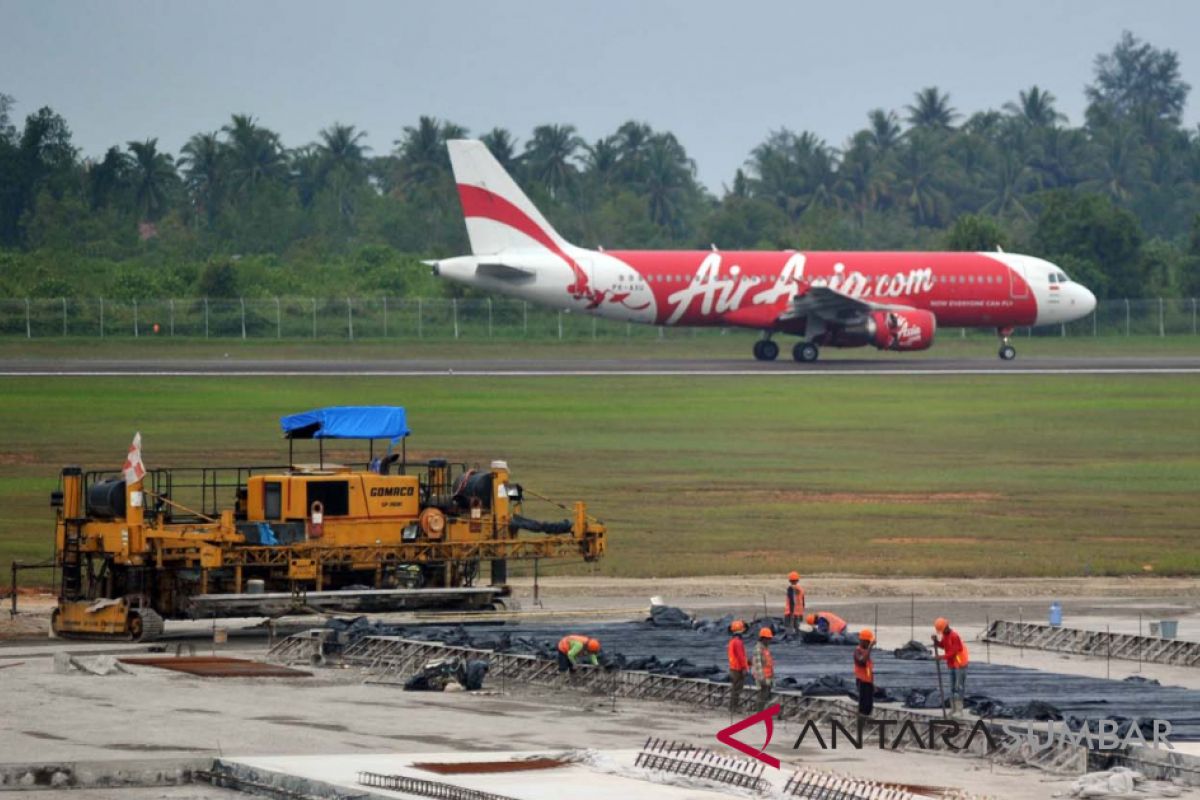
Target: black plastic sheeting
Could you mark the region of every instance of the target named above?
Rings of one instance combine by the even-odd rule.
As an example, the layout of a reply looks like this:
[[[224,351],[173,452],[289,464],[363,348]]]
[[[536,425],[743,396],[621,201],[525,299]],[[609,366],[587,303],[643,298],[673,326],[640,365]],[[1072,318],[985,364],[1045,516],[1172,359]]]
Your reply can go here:
[[[565,625],[554,623],[472,623],[468,626],[372,624],[365,616],[349,622],[333,619],[327,624],[348,634],[350,641],[364,635],[387,635],[555,659],[557,641],[567,633],[584,633],[602,641],[601,662],[606,668],[640,670],[683,677],[727,681],[725,650],[731,618],[696,619],[676,608],[655,605],[648,621]],[[966,708],[986,718],[1029,720],[1065,720],[1075,728],[1081,720],[1120,720],[1138,719],[1148,735],[1154,718],[1171,722],[1173,740],[1200,740],[1200,691],[1168,686],[1135,676],[1121,682],[1012,666],[985,664],[983,644],[968,643],[972,658],[967,681]],[[785,629],[780,618],[761,618],[748,623],[747,650],[751,652],[760,627],[772,629],[776,687],[815,696],[856,697],[851,656],[858,636],[836,636],[804,631],[796,635]],[[877,702],[899,702],[911,708],[938,708],[940,703],[935,665],[929,648],[918,641],[892,651],[874,650]],[[949,681],[944,667],[941,675],[948,696]]]

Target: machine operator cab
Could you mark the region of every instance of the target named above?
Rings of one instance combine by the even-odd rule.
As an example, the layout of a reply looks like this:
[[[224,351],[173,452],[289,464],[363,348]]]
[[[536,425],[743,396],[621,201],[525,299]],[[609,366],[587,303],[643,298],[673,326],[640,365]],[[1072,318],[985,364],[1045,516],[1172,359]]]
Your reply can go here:
[[[510,482],[506,462],[494,461],[489,471],[473,471],[460,464],[457,476],[448,462],[434,459],[426,464],[425,475],[409,474],[403,440],[410,434],[403,407],[331,407],[283,417],[280,424],[289,443],[289,462],[294,465],[286,472],[254,475],[247,480],[245,518],[237,526],[249,545],[284,545],[315,540],[326,546],[388,546],[421,541],[453,541],[461,534],[464,540],[490,534],[490,538],[509,538],[509,524],[522,499],[520,487]],[[323,439],[367,439],[372,441],[371,463],[366,471],[325,462]],[[317,464],[295,467],[292,445],[296,439],[316,439],[320,445]],[[382,457],[374,458],[374,439],[388,439],[388,450]],[[465,517],[470,524],[463,526],[447,524],[452,518]],[[388,474],[397,463],[399,474]],[[392,452],[399,443],[402,452]]]

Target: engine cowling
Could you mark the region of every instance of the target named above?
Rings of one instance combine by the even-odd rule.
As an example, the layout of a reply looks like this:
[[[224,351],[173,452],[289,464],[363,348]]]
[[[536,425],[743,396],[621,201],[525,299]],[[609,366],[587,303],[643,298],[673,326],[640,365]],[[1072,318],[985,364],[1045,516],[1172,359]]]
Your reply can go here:
[[[936,317],[930,312],[916,309],[900,311],[880,311],[871,313],[870,321],[874,327],[872,344],[879,349],[885,349],[901,351],[918,351],[927,349],[932,346],[936,330]]]
[[[825,343],[835,347],[856,347],[870,345],[882,350],[913,351],[925,350],[932,346],[936,330],[936,318],[931,312],[914,309],[899,311],[872,311],[862,323],[841,328],[826,334]]]

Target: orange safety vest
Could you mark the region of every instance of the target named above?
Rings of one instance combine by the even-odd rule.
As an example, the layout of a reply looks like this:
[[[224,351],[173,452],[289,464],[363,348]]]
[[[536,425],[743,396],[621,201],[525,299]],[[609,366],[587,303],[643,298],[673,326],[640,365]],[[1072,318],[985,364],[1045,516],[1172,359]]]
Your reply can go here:
[[[845,632],[847,625],[844,619],[831,612],[818,612],[817,617],[826,619],[830,632],[837,634]]]
[[[586,648],[588,637],[580,635],[567,635],[560,640],[557,646],[558,651],[564,654],[568,653],[573,642],[578,642]]]
[[[798,616],[803,613],[805,606],[805,596],[803,588],[798,584],[793,586],[789,582],[788,589],[792,591],[787,593],[785,603],[785,613],[785,617]]]
[[[854,653],[854,672],[856,679],[869,683],[873,683],[873,662],[871,658],[869,649],[858,646]]]
[[[731,638],[728,644],[727,649],[729,668],[731,672],[745,672],[748,668],[748,664],[744,644],[741,638],[736,636]]]

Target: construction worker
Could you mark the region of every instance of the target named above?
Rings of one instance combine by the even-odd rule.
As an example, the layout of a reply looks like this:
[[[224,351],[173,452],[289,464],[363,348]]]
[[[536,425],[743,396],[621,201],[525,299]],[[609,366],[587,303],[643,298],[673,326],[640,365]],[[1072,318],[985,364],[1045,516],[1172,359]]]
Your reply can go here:
[[[950,627],[947,619],[939,617],[934,623],[936,634],[932,638],[935,649],[940,648],[950,674],[951,696],[951,710],[960,714],[963,709],[967,669],[969,662],[969,654],[958,633]]]
[[[798,632],[800,620],[804,617],[805,605],[805,597],[803,588],[799,586],[800,574],[793,570],[788,576],[789,583],[786,592],[786,598],[784,618],[785,626],[790,628],[794,632]]]
[[[757,699],[758,711],[766,709],[773,686],[774,668],[774,661],[769,649],[770,642],[773,638],[773,633],[770,628],[765,627],[760,629],[758,636],[758,643],[754,653],[751,670],[757,687]]]
[[[743,640],[746,629],[746,623],[739,619],[731,622],[729,628],[731,636],[727,646],[730,684],[730,709],[731,715],[737,714],[740,704],[740,697],[749,668],[748,662]]]
[[[827,634],[841,635],[844,634],[847,628],[847,623],[839,616],[831,612],[823,611],[819,611],[815,613],[809,613],[805,618],[806,623],[812,627],[814,631]]]
[[[858,713],[861,718],[870,717],[873,710],[874,688],[874,681],[873,662],[871,653],[875,640],[874,632],[869,628],[863,628],[859,633],[859,643],[853,654],[854,671],[858,696]]]
[[[592,666],[597,666],[599,662],[597,655],[601,648],[599,641],[593,638],[576,634],[570,634],[563,637],[558,643],[558,671],[563,672],[573,672],[578,663],[580,655],[586,651]]]

